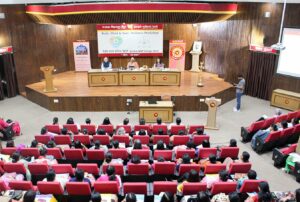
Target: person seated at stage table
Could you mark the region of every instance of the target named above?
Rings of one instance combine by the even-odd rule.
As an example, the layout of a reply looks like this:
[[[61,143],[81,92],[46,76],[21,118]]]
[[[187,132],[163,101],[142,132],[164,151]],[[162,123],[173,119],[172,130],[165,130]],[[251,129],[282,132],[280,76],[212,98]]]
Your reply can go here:
[[[164,62],[163,64],[160,58],[157,58],[153,66],[153,68],[159,69],[163,69],[164,67]]]
[[[127,68],[139,68],[139,65],[134,58],[133,56],[128,63],[127,66]]]
[[[107,57],[104,57],[103,62],[101,64],[101,68],[100,66],[101,70],[105,71],[110,70],[112,70],[112,64]]]

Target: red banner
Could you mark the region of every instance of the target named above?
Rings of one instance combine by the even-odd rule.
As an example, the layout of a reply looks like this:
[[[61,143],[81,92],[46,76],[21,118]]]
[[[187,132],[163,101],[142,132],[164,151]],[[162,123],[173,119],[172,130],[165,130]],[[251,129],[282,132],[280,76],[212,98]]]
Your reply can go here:
[[[98,29],[96,30],[148,30],[159,29],[163,29],[163,24],[97,24],[96,28]]]
[[[12,46],[6,46],[8,47],[4,47],[0,48],[0,54],[9,53],[13,53],[13,49]]]
[[[260,52],[271,53],[276,54],[277,52],[276,50],[270,47],[261,46],[255,45],[250,45],[250,48],[248,48],[252,51]]]
[[[169,45],[169,68],[176,68],[182,70],[180,71],[184,71],[185,67],[185,49],[186,43],[182,40],[170,40]]]

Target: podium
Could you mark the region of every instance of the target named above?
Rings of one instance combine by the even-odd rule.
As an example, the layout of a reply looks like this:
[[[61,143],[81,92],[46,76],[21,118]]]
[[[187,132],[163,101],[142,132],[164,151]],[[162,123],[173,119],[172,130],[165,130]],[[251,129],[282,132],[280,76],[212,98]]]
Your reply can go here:
[[[214,97],[210,97],[212,98],[206,98],[204,102],[208,105],[208,110],[207,123],[205,127],[207,129],[211,129],[218,130],[218,128],[216,122],[217,107],[221,104],[221,99],[217,99]],[[202,101],[201,99],[200,102]]]
[[[57,90],[58,89],[54,88],[53,83],[53,78],[52,73],[54,69],[54,66],[42,66],[44,67],[40,67],[40,70],[44,73],[45,81],[45,89],[43,91],[46,93],[52,92],[56,92]]]
[[[195,51],[190,51],[190,53],[192,56],[192,67],[190,71],[195,72],[200,72],[199,67],[199,56],[200,56],[202,52],[200,51],[201,52]]]

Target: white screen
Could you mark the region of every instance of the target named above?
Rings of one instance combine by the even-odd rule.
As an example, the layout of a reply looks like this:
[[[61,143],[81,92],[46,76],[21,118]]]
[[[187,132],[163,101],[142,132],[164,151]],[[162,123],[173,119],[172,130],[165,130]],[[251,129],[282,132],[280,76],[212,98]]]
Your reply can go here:
[[[282,42],[285,47],[285,50],[281,51],[278,64],[277,73],[296,77],[300,77],[300,50],[299,52],[300,46],[300,29],[284,28],[283,33]]]

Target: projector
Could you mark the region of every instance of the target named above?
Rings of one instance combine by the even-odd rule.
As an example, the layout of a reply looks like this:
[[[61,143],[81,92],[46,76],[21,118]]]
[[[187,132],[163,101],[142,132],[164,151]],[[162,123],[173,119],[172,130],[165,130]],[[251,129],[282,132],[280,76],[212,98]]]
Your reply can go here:
[[[285,50],[286,47],[281,43],[280,42],[276,44],[273,44],[271,47],[271,48],[276,50],[279,51]]]

